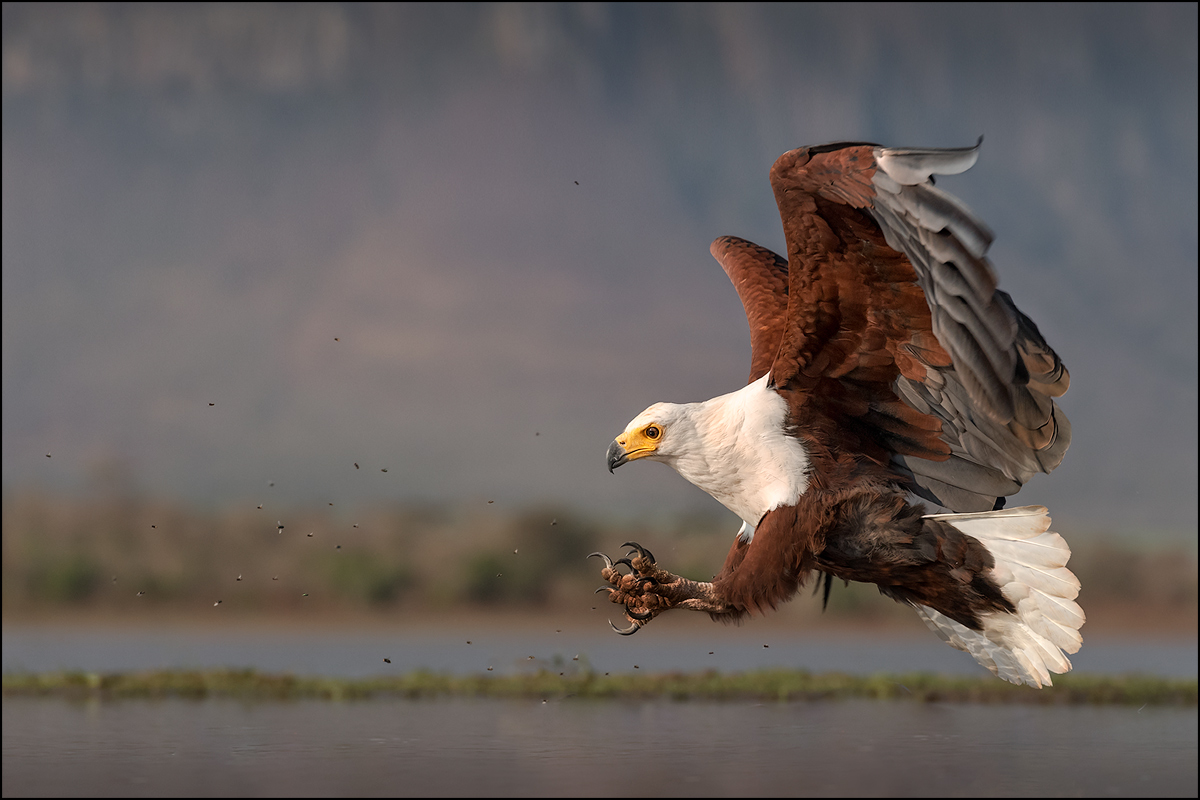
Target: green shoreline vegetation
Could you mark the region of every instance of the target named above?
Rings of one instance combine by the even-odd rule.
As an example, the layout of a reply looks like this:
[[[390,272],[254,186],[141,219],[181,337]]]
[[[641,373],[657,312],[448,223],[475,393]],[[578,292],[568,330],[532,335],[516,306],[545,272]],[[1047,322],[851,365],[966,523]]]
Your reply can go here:
[[[718,672],[604,675],[586,671],[558,675],[551,671],[501,676],[452,676],[419,671],[399,676],[345,679],[258,673],[254,670],[215,670],[207,671],[158,671],[107,674],[89,673],[4,674],[3,697],[51,697],[112,700],[143,698],[230,698],[248,701],[409,699],[449,697],[624,700],[651,699],[722,701],[752,700],[782,702],[862,699],[984,703],[1154,705],[1191,706],[1197,705],[1197,680],[1133,675],[1120,676],[1056,675],[1054,687],[1038,690],[1011,685],[990,676],[950,677],[921,673],[859,677],[836,673],[812,674],[804,671],[778,670],[728,674]]]

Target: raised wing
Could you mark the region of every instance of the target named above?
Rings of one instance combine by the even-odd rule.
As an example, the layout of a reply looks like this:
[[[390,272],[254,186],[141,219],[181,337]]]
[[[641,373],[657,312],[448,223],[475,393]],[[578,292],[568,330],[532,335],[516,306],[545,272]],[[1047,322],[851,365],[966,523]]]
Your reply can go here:
[[[751,333],[751,369],[748,383],[753,383],[769,371],[777,353],[787,319],[788,273],[786,260],[770,250],[738,237],[724,236],[715,240],[710,247],[710,253],[716,258],[732,281],[744,306]]]
[[[788,245],[789,278],[787,319],[771,369],[773,384],[791,400],[797,422],[845,438],[840,444],[886,464],[910,480],[915,492],[957,512],[990,510],[1038,471],[1049,472],[1060,463],[1071,438],[1069,424],[1052,399],[1066,391],[1069,381],[1065,367],[1031,322],[997,286],[986,252],[993,236],[960,201],[934,187],[931,175],[960,173],[974,164],[979,147],[948,150],[889,149],[871,145],[837,145],[796,149],[778,158],[770,173]]]

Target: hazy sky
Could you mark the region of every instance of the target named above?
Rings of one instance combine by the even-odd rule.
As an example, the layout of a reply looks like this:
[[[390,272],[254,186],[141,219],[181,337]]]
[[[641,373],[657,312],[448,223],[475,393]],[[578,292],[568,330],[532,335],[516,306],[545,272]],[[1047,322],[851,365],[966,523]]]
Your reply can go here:
[[[628,420],[655,400],[696,401],[739,388],[748,372],[748,328],[734,289],[707,250],[713,237],[733,233],[783,252],[782,234],[766,173],[776,156],[792,147],[840,140],[955,147],[986,137],[977,166],[938,184],[963,198],[997,235],[991,254],[1001,282],[1068,364],[1073,384],[1061,403],[1074,425],[1072,448],[1054,475],[1036,477],[1015,500],[1049,505],[1057,520],[1127,533],[1197,530],[1197,14],[1196,5],[934,6],[252,6],[5,6],[3,14],[3,486],[82,487],[103,464],[123,464],[142,491],[211,505],[273,497],[290,502],[414,500],[516,504],[541,501],[626,513],[717,508],[715,502],[658,463],[606,473],[603,451]]]

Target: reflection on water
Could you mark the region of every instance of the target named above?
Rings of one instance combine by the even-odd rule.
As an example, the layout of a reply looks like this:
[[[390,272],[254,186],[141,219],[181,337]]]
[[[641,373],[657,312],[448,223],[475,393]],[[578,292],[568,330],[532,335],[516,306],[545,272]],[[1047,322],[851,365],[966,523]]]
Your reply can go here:
[[[497,674],[553,664],[555,655],[570,665],[575,656],[599,672],[657,671],[718,669],[725,672],[772,668],[806,669],[814,672],[837,671],[860,675],[881,672],[927,671],[948,674],[987,675],[968,655],[951,649],[931,634],[910,636],[857,633],[842,635],[716,626],[698,631],[649,630],[632,637],[615,636],[601,619],[594,623],[565,623],[540,631],[503,631],[481,626],[439,630],[304,631],[294,628],[172,629],[164,628],[108,629],[3,627],[2,664],[4,672],[71,670],[106,672],[168,668],[255,668],[261,671],[351,678],[423,669],[457,674],[482,673],[491,665]],[[1167,677],[1194,677],[1197,673],[1197,640],[1138,640],[1091,637],[1079,653],[1071,657],[1077,672],[1108,674],[1134,672]]]
[[[216,795],[627,794],[706,795],[809,794],[922,795],[1192,795],[1197,788],[1197,710],[1172,708],[991,706],[866,702],[772,704],[687,702],[512,701],[469,699],[240,704],[230,700],[91,703],[15,698],[3,703],[3,795],[116,795],[203,794]]]

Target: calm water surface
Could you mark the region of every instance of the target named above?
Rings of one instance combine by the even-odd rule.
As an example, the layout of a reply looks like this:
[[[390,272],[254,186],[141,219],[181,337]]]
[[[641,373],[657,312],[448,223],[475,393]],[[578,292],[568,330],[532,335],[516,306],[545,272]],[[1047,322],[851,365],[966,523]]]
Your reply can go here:
[[[229,700],[89,702],[18,698],[3,703],[3,795],[196,795],[752,795],[1195,796],[1197,781],[1197,709],[1102,707],[1018,707],[866,702],[769,704],[689,702],[510,701],[485,699],[397,700],[345,703],[315,701],[245,704]]]
[[[3,703],[3,795],[527,795],[661,794],[666,795],[1196,795],[1197,709],[1007,707],[853,701],[785,704],[458,699],[408,701],[240,703],[228,700],[111,702],[12,698]],[[4,626],[2,655],[4,671],[80,670],[101,672],[166,668],[254,667],[261,671],[351,677],[425,669],[451,673],[512,672],[580,663],[599,671],[742,670],[782,667],[859,674],[921,670],[953,674],[987,674],[970,659],[931,636],[801,634],[748,627],[619,637],[594,624],[567,624],[542,630],[507,631],[481,626],[444,629],[347,630],[276,628],[108,628]],[[1197,641],[1092,638],[1073,660],[1079,672],[1196,676]]]

